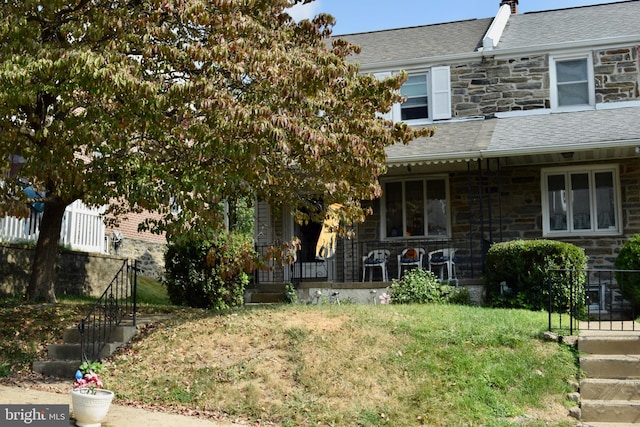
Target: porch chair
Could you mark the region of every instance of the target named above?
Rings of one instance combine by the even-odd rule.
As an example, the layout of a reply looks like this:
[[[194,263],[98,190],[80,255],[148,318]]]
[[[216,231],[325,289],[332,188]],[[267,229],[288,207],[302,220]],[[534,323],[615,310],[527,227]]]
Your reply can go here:
[[[387,283],[388,279],[388,272],[387,268],[388,262],[388,258],[390,255],[390,251],[385,249],[377,249],[369,252],[367,256],[362,257],[363,272],[363,276],[362,280],[364,283],[366,274],[366,270],[369,269],[369,281],[372,281],[372,276],[373,272],[372,269],[377,267],[381,269],[382,276],[382,280]]]
[[[447,277],[449,281],[455,280],[457,285],[457,279],[455,267],[456,267],[455,256],[456,249],[452,248],[445,248],[439,250],[428,252],[428,266],[430,271],[433,266],[440,266],[439,278],[442,282],[444,278],[444,268],[446,265],[448,275]]]
[[[398,279],[402,278],[401,277],[403,267],[409,267],[414,266],[419,268],[423,268],[423,259],[426,251],[422,248],[405,248],[398,256]]]

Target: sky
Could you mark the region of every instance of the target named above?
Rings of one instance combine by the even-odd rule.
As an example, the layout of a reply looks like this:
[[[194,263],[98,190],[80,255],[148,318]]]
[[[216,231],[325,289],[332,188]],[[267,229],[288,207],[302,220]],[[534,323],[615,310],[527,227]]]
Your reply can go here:
[[[433,24],[477,18],[487,18],[494,17],[500,5],[500,0],[449,0],[443,1],[431,0],[316,0],[309,4],[296,6],[288,12],[297,20],[313,17],[319,13],[328,13],[336,17],[336,25],[333,30],[333,35],[338,35]],[[622,0],[519,0],[518,12],[523,13],[533,11],[548,10],[617,2]]]

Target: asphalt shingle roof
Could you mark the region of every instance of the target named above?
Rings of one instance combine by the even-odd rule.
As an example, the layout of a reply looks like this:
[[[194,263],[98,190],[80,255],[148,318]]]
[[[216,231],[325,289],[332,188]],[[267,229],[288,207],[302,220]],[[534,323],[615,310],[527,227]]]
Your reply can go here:
[[[631,107],[596,111],[592,110],[577,112],[516,117],[504,119],[498,119],[487,152],[499,153],[501,151],[530,151],[547,149],[551,152],[556,151],[562,151],[563,147],[575,146],[579,148],[591,144],[599,144],[615,146],[625,145],[626,142],[636,143],[640,138],[640,107]]]
[[[512,15],[509,19],[497,49],[524,48],[539,45],[554,44],[599,39],[603,39],[640,34],[640,1],[635,0],[598,5]]]
[[[361,54],[351,59],[364,66],[371,64],[459,54],[473,52],[482,44],[482,40],[491,23],[493,18],[486,18],[415,27],[337,36],[361,47]]]
[[[437,123],[434,137],[416,139],[407,145],[397,144],[387,148],[388,165],[402,165],[416,163],[455,161],[537,153],[555,153],[596,147],[603,148],[611,148],[640,145],[640,106],[606,110],[534,115],[455,122]]]

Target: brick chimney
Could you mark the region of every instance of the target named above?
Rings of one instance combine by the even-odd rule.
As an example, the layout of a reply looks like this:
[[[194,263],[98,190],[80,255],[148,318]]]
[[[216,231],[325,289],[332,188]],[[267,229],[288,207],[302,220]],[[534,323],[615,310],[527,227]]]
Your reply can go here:
[[[502,0],[500,6],[507,5],[509,5],[511,8],[511,13],[513,14],[517,14],[518,12],[518,5],[519,1],[517,0]]]

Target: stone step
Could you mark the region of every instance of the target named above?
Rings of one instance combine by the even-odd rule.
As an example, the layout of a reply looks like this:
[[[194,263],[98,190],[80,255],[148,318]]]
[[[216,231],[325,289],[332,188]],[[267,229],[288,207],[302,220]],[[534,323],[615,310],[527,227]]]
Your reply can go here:
[[[604,423],[610,427],[613,423],[640,423],[640,401],[636,401],[596,400],[581,400],[581,420],[585,423],[591,423],[595,422]]]
[[[606,354],[604,355],[588,355],[580,357],[580,366],[587,378],[622,379],[640,379],[640,355],[628,355]]]
[[[595,400],[640,401],[640,380],[597,379],[591,378],[580,381],[580,393],[581,399]]]
[[[592,336],[588,336],[586,337],[581,337],[578,341],[578,348],[582,353],[597,354],[620,354],[625,355],[640,354],[640,336],[626,336],[614,337]]]

